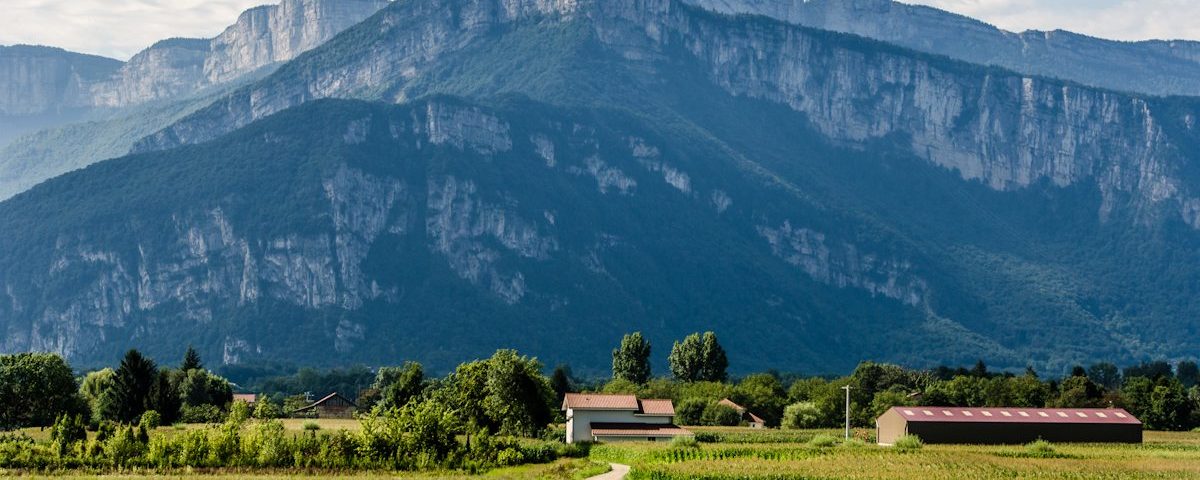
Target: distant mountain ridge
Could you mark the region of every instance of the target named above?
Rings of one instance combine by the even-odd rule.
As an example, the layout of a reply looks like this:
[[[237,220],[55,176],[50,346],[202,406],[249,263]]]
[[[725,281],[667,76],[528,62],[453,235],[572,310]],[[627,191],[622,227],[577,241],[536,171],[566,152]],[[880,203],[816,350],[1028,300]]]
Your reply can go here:
[[[1125,42],[1101,39],[1060,30],[1048,31],[1008,32],[974,19],[925,6],[911,5],[891,0],[685,0],[691,4],[722,13],[762,15],[798,25],[859,35],[920,51],[942,55],[976,64],[998,66],[1024,74],[1053,77],[1112,90],[1157,95],[1200,96],[1200,41],[1161,41]]]
[[[8,333],[4,350],[41,349],[92,361],[135,341],[152,353],[175,351],[181,337],[229,363],[278,358],[302,361],[309,351],[333,351],[344,362],[419,359],[438,369],[501,346],[598,372],[619,334],[640,329],[659,346],[696,330],[716,330],[742,369],[846,370],[863,357],[919,365],[987,360],[995,367],[1057,370],[1098,358],[1120,361],[1191,356],[1200,312],[1198,226],[1197,99],[1125,93],[969,63],[873,40],[757,16],[720,14],[675,0],[409,0],[396,3],[261,78],[221,93],[141,144],[141,152],[65,175],[1,203],[0,324]]]
[[[257,7],[242,14],[235,23],[214,39],[168,39],[156,43],[126,62],[74,54],[58,49],[35,47],[0,49],[0,199],[5,199],[47,179],[98,161],[127,153],[134,142],[174,121],[178,116],[200,107],[199,101],[264,73],[316,46],[380,10],[389,0],[283,0],[280,4]]]

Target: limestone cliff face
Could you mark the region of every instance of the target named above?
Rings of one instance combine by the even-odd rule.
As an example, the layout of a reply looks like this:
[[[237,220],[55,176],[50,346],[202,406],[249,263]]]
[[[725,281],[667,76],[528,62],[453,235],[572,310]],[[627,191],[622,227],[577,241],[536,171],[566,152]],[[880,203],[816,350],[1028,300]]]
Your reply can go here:
[[[998,66],[1029,75],[1048,76],[1110,89],[1160,95],[1200,95],[1200,43],[1184,41],[1119,42],[1085,36],[1063,31],[1029,31],[1018,33],[1008,32],[973,19],[928,7],[907,4],[891,0],[683,0],[687,3],[720,13],[761,15],[802,26],[853,34],[977,64]]]
[[[177,39],[160,42],[135,56],[110,80],[94,87],[91,96],[93,106],[121,107],[180,97],[211,86],[223,84],[265,67],[287,61],[323,43],[344,30],[370,16],[386,5],[389,0],[284,0],[281,4],[258,7],[243,13],[235,23],[214,39]]]
[[[882,45],[759,18],[712,16],[674,0],[582,2],[568,1],[432,0],[395,5],[363,29],[382,32],[377,40],[347,56],[353,45],[335,45],[311,58],[326,65],[319,69],[302,62],[291,66],[286,78],[268,79],[147,139],[139,148],[150,150],[206,140],[259,118],[314,99],[358,95],[372,86],[417,77],[440,59],[480,39],[492,26],[537,18],[541,21],[573,22],[584,16],[602,43],[630,60],[651,63],[681,44],[715,84],[731,93],[777,102],[807,115],[817,128],[836,141],[862,145],[888,138],[906,142],[913,154],[998,190],[1019,189],[1044,180],[1060,186],[1092,181],[1105,194],[1105,206],[1098,214],[1106,218],[1123,194],[1135,198],[1132,208],[1152,217],[1163,208],[1200,228],[1200,200],[1180,176],[1186,153],[1176,147],[1194,135],[1194,113],[1165,112],[1176,108],[1157,100],[945,61]],[[879,0],[855,0],[827,13],[827,18],[848,20],[861,8],[902,8]],[[600,163],[587,168],[603,184],[610,175]],[[785,2],[722,3],[725,7],[773,5],[782,9]],[[441,15],[450,3],[461,8],[459,16]],[[769,12],[790,19],[787,9]],[[808,2],[792,6],[807,12]]]
[[[124,107],[158,100],[174,98],[194,92],[203,87],[202,77],[204,61],[208,54],[209,44],[208,40],[192,39],[174,39],[160,42],[134,56],[109,80],[93,87],[91,104],[100,107]]]
[[[361,21],[387,5],[388,0],[351,0],[333,1],[311,0],[286,0],[277,5],[260,7],[244,12],[236,23],[211,41],[211,52],[204,62],[204,81],[214,84],[223,83],[265,66],[289,60],[318,46],[342,31]]]
[[[27,116],[83,107],[88,104],[88,93],[94,84],[106,78],[121,67],[121,62],[107,58],[78,54],[50,47],[13,46],[0,48],[0,116]]]

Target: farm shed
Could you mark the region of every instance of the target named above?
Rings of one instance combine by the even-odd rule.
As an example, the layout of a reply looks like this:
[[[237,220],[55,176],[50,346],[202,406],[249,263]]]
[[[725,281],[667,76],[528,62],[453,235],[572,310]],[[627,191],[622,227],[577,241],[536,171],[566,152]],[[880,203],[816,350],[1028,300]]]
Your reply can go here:
[[[233,396],[233,402],[241,401],[245,402],[251,406],[254,406],[257,400],[257,394],[246,394],[235,393]]]
[[[896,407],[889,410],[877,419],[877,442],[882,445],[890,445],[905,434],[917,435],[924,442],[934,444],[1021,444],[1041,439],[1053,442],[1104,443],[1142,443],[1142,422],[1123,409],[1069,409],[1001,408],[913,407]]]
[[[566,443],[601,441],[639,440],[644,441],[668,440],[677,436],[692,436],[691,432],[673,424],[674,410],[672,400],[641,400],[632,395],[617,395],[568,393],[564,398],[562,408],[567,414]]]
[[[356,408],[356,403],[335,392],[328,395],[307,406],[295,410],[289,413],[294,416],[299,416],[317,418],[352,418]]]

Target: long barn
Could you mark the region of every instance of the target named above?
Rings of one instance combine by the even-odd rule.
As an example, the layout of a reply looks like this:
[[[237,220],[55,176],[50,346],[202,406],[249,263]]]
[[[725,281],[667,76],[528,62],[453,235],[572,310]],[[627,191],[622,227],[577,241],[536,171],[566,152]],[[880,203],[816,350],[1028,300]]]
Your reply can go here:
[[[1142,423],[1130,413],[1122,409],[1070,409],[1002,408],[914,407],[896,407],[889,410],[877,419],[877,442],[882,445],[890,445],[905,434],[918,436],[923,442],[933,444],[1018,444],[1031,442],[1040,439],[1053,442],[1096,443],[1142,443]]]

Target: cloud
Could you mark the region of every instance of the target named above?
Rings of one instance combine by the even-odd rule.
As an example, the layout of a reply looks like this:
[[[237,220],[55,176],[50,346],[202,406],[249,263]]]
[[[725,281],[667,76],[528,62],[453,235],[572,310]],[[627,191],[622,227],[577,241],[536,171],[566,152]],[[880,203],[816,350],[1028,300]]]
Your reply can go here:
[[[55,46],[74,51],[103,55],[124,60],[158,40],[175,37],[191,37],[206,38],[216,36],[227,26],[233,24],[242,11],[261,4],[277,3],[277,0],[4,0],[0,13],[0,44],[34,44]]]
[[[923,4],[973,17],[1012,31],[1061,29],[1098,37],[1122,40],[1171,39],[1200,40],[1200,3],[1195,0],[903,0],[907,3]]]

